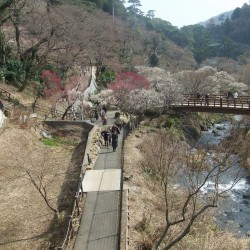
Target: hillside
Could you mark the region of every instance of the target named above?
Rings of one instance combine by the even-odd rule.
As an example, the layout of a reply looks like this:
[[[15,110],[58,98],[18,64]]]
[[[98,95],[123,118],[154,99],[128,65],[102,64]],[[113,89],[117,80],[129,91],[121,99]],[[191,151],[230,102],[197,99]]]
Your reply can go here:
[[[189,69],[195,67],[196,63],[190,51],[182,48],[175,43],[165,35],[147,28],[151,19],[140,18],[130,12],[125,18],[118,14],[113,16],[105,12],[94,6],[81,4],[74,0],[71,5],[68,1],[58,3],[55,1],[53,5],[47,5],[42,1],[27,0],[24,4],[15,5],[11,4],[0,9],[0,15],[2,10],[2,17],[9,10],[14,8],[16,13],[18,13],[18,20],[11,14],[4,19],[1,23],[2,30],[0,38],[1,45],[0,69],[1,77],[19,87],[22,91],[31,80],[39,80],[39,72],[45,69],[52,69],[62,76],[67,75],[70,68],[74,65],[84,67],[96,65],[98,70],[98,74],[102,74],[103,70],[108,68],[113,71],[130,70],[137,65],[143,65],[160,66],[169,70],[174,71],[178,69]]]
[[[205,21],[199,23],[197,23],[206,27],[210,25],[220,25],[228,18],[230,19],[234,11],[235,10],[230,10],[232,11],[225,12],[213,17],[212,17]]]

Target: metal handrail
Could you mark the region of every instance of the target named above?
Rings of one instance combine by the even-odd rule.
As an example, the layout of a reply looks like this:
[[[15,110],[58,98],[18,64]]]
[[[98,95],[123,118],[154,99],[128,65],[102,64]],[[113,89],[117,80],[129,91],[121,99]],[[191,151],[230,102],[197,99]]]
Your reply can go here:
[[[120,192],[120,198],[119,205],[120,203],[119,216],[118,234],[117,249],[118,250],[120,250],[121,244],[121,240],[122,222],[122,217],[123,191],[123,182],[124,164],[124,146],[125,140],[130,132],[134,129],[138,127],[138,123],[136,118],[135,120],[131,120],[124,126],[123,135],[122,148],[121,167],[121,173]]]

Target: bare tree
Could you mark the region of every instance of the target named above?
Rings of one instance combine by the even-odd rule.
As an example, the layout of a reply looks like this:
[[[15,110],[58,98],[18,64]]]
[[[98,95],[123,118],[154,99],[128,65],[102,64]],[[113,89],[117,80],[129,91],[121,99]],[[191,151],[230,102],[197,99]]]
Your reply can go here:
[[[212,88],[215,86],[208,81],[208,77],[215,74],[216,70],[211,67],[204,67],[200,69],[195,71],[190,70],[186,71],[183,71],[175,74],[175,79],[181,84],[184,91],[184,93],[191,94],[196,94],[197,92],[204,93],[211,93]]]
[[[113,64],[119,63],[119,58],[116,52],[120,47],[120,40],[123,39],[120,34],[119,28],[122,23],[117,21],[117,26],[114,33],[113,31],[112,18],[98,10],[89,11],[78,6],[63,4],[56,4],[56,1],[35,1],[28,0],[24,1],[17,1],[12,7],[12,14],[10,19],[12,24],[13,29],[9,29],[7,39],[12,47],[17,50],[20,61],[23,63],[24,77],[23,75],[21,91],[25,88],[29,81],[36,72],[49,61],[55,65],[66,71],[74,65],[96,65],[99,69],[104,64],[116,57],[117,59]],[[95,17],[97,14],[99,16],[98,23]]]
[[[26,176],[44,201],[48,208],[56,215],[59,213],[57,200],[58,196],[53,196],[54,191],[53,189],[57,188],[55,184],[60,179],[64,176],[67,170],[58,168],[57,163],[58,165],[62,161],[62,157],[57,155],[56,152],[51,153],[51,148],[45,147],[43,148],[42,153],[37,144],[32,146],[29,142],[21,143],[17,142],[15,143],[21,147],[26,149],[22,156],[17,158],[13,157],[10,162],[10,167],[6,163],[4,167],[16,168],[20,169],[20,173],[18,177],[22,176],[22,177]],[[12,155],[15,155],[14,151]]]
[[[205,152],[191,152],[180,142],[175,134],[162,131],[159,133],[155,134],[146,141],[142,147],[143,154],[145,159],[142,164],[142,168],[151,175],[152,181],[150,185],[150,190],[156,195],[158,199],[164,203],[164,219],[159,224],[158,229],[155,229],[156,234],[153,249],[169,249],[175,245],[185,237],[190,231],[195,221],[210,208],[214,208],[218,206],[218,202],[225,192],[229,191],[238,182],[241,177],[239,171],[235,174],[233,183],[226,189],[221,189],[221,178],[231,169],[238,159],[231,157],[231,149],[228,148],[219,153],[218,148],[216,155],[207,159]],[[206,196],[201,196],[202,191],[209,181],[213,191]],[[178,189],[173,187],[178,185]]]

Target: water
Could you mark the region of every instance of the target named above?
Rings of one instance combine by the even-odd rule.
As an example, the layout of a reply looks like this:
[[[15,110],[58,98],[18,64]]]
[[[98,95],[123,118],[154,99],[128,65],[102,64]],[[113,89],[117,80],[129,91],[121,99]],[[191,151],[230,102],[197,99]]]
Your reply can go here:
[[[223,229],[231,232],[236,233],[241,236],[245,236],[248,231],[250,231],[250,222],[249,218],[250,212],[250,177],[248,173],[242,168],[241,169],[238,162],[237,164],[237,156],[232,155],[236,162],[230,170],[220,181],[219,188],[221,191],[230,189],[233,183],[235,175],[241,170],[241,175],[245,176],[236,183],[231,190],[225,193],[225,198],[220,199],[219,205],[215,219],[216,223]],[[220,124],[215,124],[212,128],[207,131],[203,132],[202,136],[200,140],[197,145],[197,147],[202,147],[208,150],[208,159],[211,155],[209,152],[209,146],[213,145],[218,144],[226,137],[230,135],[231,122],[224,122]],[[214,184],[212,181],[208,181],[201,190],[204,198],[211,193],[214,189]],[[239,122],[240,117],[235,117]]]

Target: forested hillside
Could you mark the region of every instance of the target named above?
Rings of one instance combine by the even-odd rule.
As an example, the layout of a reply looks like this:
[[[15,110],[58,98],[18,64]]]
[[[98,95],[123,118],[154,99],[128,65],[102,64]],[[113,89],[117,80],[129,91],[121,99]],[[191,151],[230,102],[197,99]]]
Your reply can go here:
[[[179,29],[169,22],[155,17],[153,9],[144,14],[140,9],[141,5],[140,0],[129,0],[127,9],[122,0],[43,0],[39,1],[31,0],[20,1],[14,0],[1,0],[0,5],[0,23],[1,27],[0,38],[0,77],[6,81],[14,85],[22,91],[32,82],[40,83],[40,89],[44,88],[41,73],[45,70],[51,70],[63,79],[70,74],[70,70],[73,66],[86,67],[93,65],[97,66],[97,78],[101,85],[106,86],[118,71],[133,70],[135,66],[141,65],[152,67],[160,67],[172,73],[188,69],[195,69],[208,58],[229,58],[241,63],[247,63],[249,55],[249,28],[248,21],[250,14],[250,7],[246,4],[241,8],[234,9],[231,20],[227,18],[221,25],[216,25],[212,22],[206,27],[198,24],[184,27]]]
[[[137,65],[161,66],[171,71],[179,69],[189,69],[194,67],[196,63],[190,51],[182,49],[167,37],[168,31],[162,32],[164,28],[153,28],[152,20],[157,23],[151,16],[145,16],[139,13],[135,3],[128,10],[123,6],[122,1],[96,1],[63,1],[59,0],[53,1],[42,1],[28,0],[24,1],[2,0],[0,4],[0,22],[1,26],[0,41],[0,75],[8,82],[13,84],[23,91],[32,80],[42,83],[41,72],[46,69],[51,69],[61,77],[65,76],[73,65],[84,67],[93,65],[97,66],[99,75],[105,71],[110,70],[114,72],[122,70],[130,70]]]
[[[195,60],[199,63],[203,61],[208,58],[215,57],[228,57],[240,61],[241,63],[245,63],[249,62],[250,42],[250,30],[249,26],[250,18],[250,7],[248,4],[244,4],[242,8],[236,8],[233,12],[231,18],[226,18],[220,25],[216,25],[216,23],[211,20],[210,24],[205,27],[201,25],[184,26],[181,30],[181,33],[185,35],[188,41],[188,45],[192,50],[194,54]]]

